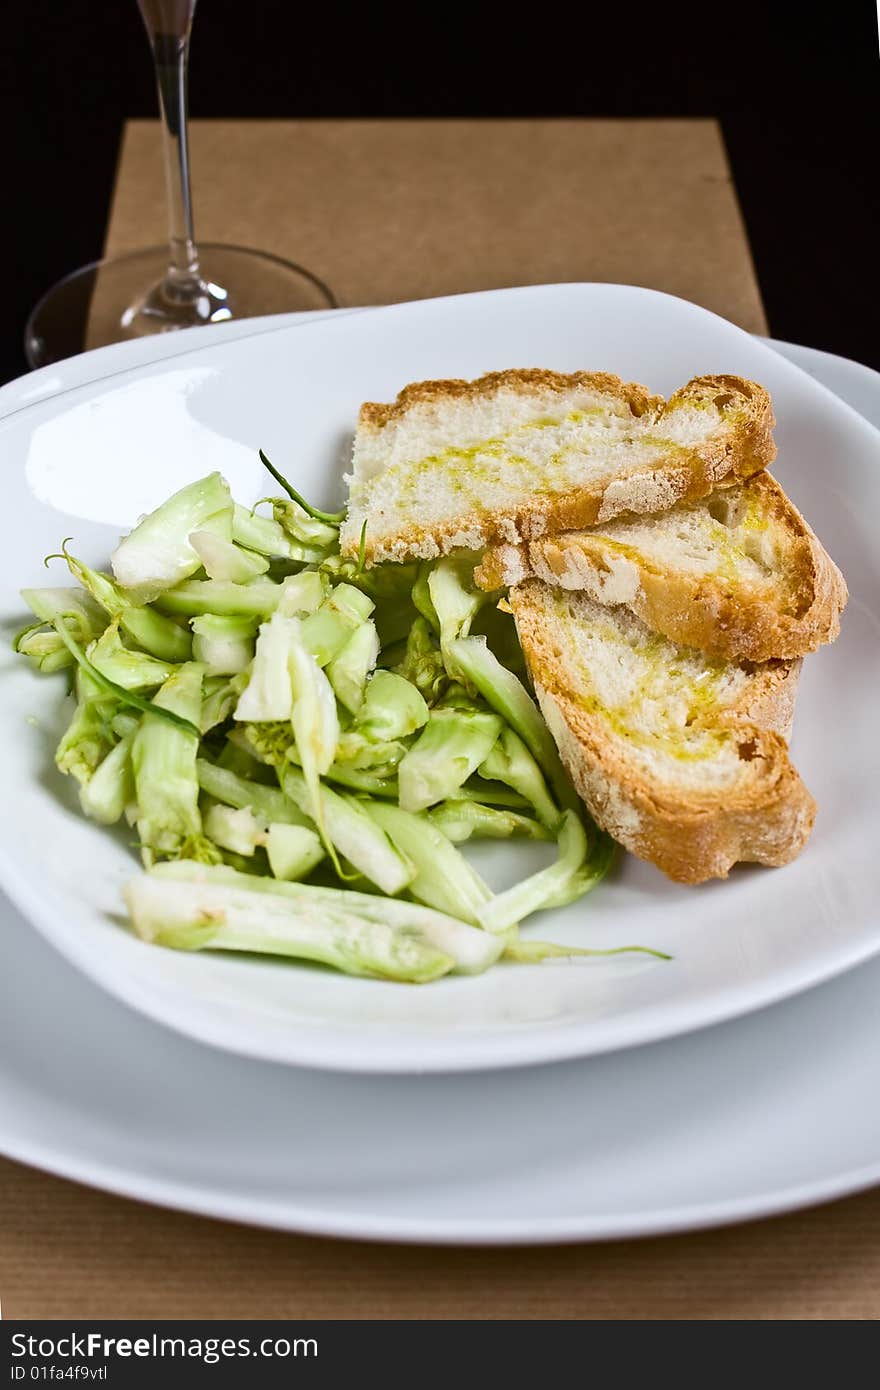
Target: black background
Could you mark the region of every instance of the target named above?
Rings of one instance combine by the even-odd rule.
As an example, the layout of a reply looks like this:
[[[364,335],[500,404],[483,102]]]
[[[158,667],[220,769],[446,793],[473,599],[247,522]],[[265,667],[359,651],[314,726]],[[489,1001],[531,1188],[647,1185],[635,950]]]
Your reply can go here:
[[[321,116],[714,115],[720,117],[773,335],[842,353],[880,367],[877,315],[877,180],[880,157],[877,20],[872,0],[824,0],[823,5],[656,5],[649,20],[633,4],[506,8],[495,4],[439,7],[426,5],[310,6],[279,0],[200,0],[193,37],[190,105],[193,116]],[[0,46],[0,113],[4,152],[0,380],[25,370],[20,345],[25,316],[34,299],[60,275],[100,254],[122,125],[127,116],[151,116],[156,110],[150,59],[135,0],[28,0],[4,8]]]

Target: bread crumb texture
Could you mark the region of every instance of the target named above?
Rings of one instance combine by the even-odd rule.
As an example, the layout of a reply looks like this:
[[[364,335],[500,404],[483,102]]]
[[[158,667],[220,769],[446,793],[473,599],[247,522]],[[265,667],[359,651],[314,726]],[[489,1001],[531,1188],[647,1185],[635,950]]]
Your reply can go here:
[[[366,562],[434,557],[462,545],[475,549],[494,543],[517,544],[630,512],[641,515],[668,509],[682,499],[702,497],[723,482],[753,475],[774,458],[770,397],[760,385],[732,376],[696,377],[666,401],[642,387],[606,373],[557,374],[536,368],[492,373],[473,381],[435,381],[409,385],[391,405],[364,404],[355,438],[347,517],[341,532],[342,553],[355,555],[366,520]]]
[[[596,820],[632,852],[654,863],[675,880],[695,883],[711,877],[725,877],[737,859],[782,865],[798,854],[809,834],[816,808],[788,757],[785,739],[790,729],[799,662],[733,663],[675,643],[651,630],[626,608],[602,606],[587,596],[531,580],[511,590],[510,599],[527,662],[544,714],[571,777]]]
[[[489,547],[477,572],[477,581],[490,590],[519,583],[531,574],[564,589],[582,590],[601,605],[626,605],[651,628],[673,640],[728,659],[762,661],[775,657],[796,658],[836,638],[847,593],[843,577],[799,512],[772,477],[765,471],[748,480],[714,492],[701,501],[684,502],[657,516],[622,518],[595,529],[567,532],[523,545]]]

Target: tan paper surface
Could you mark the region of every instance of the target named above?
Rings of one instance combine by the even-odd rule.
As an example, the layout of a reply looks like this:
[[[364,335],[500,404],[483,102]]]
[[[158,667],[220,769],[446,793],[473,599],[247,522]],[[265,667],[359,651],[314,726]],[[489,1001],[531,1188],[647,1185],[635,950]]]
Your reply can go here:
[[[459,1250],[385,1246],[315,1239],[239,1227],[142,1206],[0,1161],[0,1279],[4,1318],[284,1318],[697,1319],[874,1319],[880,1314],[880,1192],[767,1222],[699,1234],[633,1242],[537,1249]]]
[[[254,245],[304,263],[332,285],[341,304],[374,303],[539,281],[590,279],[632,282],[684,295],[759,333],[767,327],[717,125],[711,121],[564,121],[499,122],[195,122],[192,134],[198,231],[201,238]],[[428,1250],[324,1241],[242,1228],[141,1206],[0,1161],[0,1293],[5,1317],[181,1317],[532,1318],[873,1318],[880,1315],[880,1192],[761,1224],[662,1240],[538,1250]],[[126,131],[107,242],[110,254],[162,240],[165,228],[157,130],[151,122],[135,122]]]
[[[404,121],[196,121],[192,128],[192,163],[197,237],[265,249],[300,263],[326,281],[342,305],[375,304],[504,286],[589,279],[642,285],[684,296],[758,333],[767,326],[718,126],[711,120]],[[127,126],[106,245],[108,255],[163,241],[166,232],[161,154],[156,123],[138,121]]]

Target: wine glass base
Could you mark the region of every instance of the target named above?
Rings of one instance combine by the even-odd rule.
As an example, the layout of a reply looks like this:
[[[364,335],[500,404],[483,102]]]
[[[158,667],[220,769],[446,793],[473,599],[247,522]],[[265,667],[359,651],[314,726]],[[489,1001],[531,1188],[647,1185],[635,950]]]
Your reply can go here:
[[[232,245],[205,243],[200,248],[200,281],[197,295],[168,294],[168,247],[152,247],[89,264],[62,279],[37,303],[28,320],[25,332],[25,355],[30,368],[39,368],[92,348],[183,328],[270,314],[333,308],[337,303],[327,286],[305,269],[269,253]]]

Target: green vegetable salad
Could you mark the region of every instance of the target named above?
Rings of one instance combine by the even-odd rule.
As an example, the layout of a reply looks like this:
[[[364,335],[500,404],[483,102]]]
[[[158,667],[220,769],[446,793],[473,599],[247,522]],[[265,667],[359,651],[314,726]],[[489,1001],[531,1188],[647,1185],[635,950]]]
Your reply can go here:
[[[266,500],[271,513],[238,506],[217,472],[183,488],[122,538],[111,559],[112,574],[90,569],[63,546],[63,557],[78,587],[27,589],[22,594],[37,620],[16,638],[16,647],[44,672],[66,671],[73,679],[75,710],[56,751],[57,767],[77,780],[83,812],[105,826],[124,820],[137,832],[144,869],[124,890],[131,919],[140,937],[174,948],[260,952],[321,962],[350,974],[421,983],[453,972],[479,974],[501,958],[536,962],[552,955],[607,954],[519,938],[519,925],[531,912],[572,902],[592,889],[608,868],[613,846],[587,819],[529,689],[512,619],[473,583],[473,557],[365,568],[338,552],[339,516],[310,507],[261,455],[284,494]],[[556,842],[556,862],[500,893],[493,893],[457,847],[470,839],[517,837]]]

